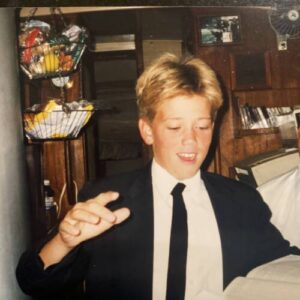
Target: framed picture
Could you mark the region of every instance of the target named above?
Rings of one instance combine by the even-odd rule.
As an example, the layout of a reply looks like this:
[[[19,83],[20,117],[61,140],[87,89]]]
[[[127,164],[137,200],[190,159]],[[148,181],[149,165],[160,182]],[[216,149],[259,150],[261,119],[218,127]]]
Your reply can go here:
[[[241,90],[262,89],[266,89],[271,88],[271,76],[270,59],[270,55],[269,51],[254,52],[246,51],[248,52],[235,53],[231,53],[230,56],[231,82],[233,90]]]
[[[198,18],[199,26],[199,41],[200,45],[223,45],[241,42],[241,32],[240,17],[237,15],[232,15],[230,16],[202,16]]]

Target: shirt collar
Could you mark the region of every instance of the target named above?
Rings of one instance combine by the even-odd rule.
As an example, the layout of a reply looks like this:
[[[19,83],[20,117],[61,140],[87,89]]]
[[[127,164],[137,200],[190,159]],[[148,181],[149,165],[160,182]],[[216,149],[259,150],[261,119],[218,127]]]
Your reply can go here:
[[[179,180],[177,179],[161,166],[159,165],[155,159],[153,159],[152,164],[152,180],[153,184],[158,191],[164,195],[169,195],[172,190],[177,183],[180,182],[184,183],[186,186],[185,191],[192,190],[194,190],[195,187],[199,187],[199,184],[201,180],[200,173],[200,169],[193,177],[183,180]]]

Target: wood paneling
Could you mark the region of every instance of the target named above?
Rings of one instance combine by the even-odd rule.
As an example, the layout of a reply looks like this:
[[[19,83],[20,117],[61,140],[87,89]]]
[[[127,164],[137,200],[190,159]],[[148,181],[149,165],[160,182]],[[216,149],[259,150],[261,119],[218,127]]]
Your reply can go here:
[[[84,138],[82,137],[75,140],[57,141],[44,143],[44,148],[43,163],[45,178],[49,178],[53,183],[53,187],[56,192],[56,201],[58,201],[59,197],[64,189],[65,188],[61,204],[61,213],[60,217],[63,217],[67,211],[76,201],[76,189],[77,187],[81,188],[86,179],[86,164],[84,156]],[[78,101],[82,96],[81,85],[81,74],[80,70],[72,75],[71,80],[73,80],[73,88],[65,90],[66,102]],[[46,95],[53,93],[58,93],[57,88],[53,87],[53,84],[48,81],[43,88],[43,92],[45,96],[44,100],[45,102]]]
[[[66,183],[66,167],[65,169],[66,164],[64,146],[64,141],[56,141],[54,142],[47,142],[43,143],[43,157],[42,155],[43,168],[42,177],[50,180],[53,189],[55,193],[55,201],[58,202],[60,197],[63,192],[64,186]],[[60,203],[63,216],[69,206],[66,192],[62,197],[62,202]]]
[[[237,97],[240,104],[250,103],[254,106],[265,106],[269,107],[288,106],[292,106],[296,105],[300,103],[300,84],[298,88],[288,89],[270,89],[266,90],[244,91],[237,91],[233,93]]]
[[[279,148],[282,144],[278,130],[255,131],[250,134],[236,135],[237,131],[239,127],[238,114],[236,107],[238,103],[244,104],[247,103],[254,106],[292,106],[300,103],[300,56],[299,52],[300,44],[300,40],[288,40],[288,51],[278,51],[277,46],[276,34],[271,27],[268,20],[268,11],[265,9],[249,8],[196,8],[192,9],[194,31],[193,38],[193,51],[198,57],[203,58],[207,63],[213,67],[219,76],[224,89],[225,105],[225,113],[222,119],[221,126],[219,133],[219,139],[217,160],[208,169],[215,169],[217,166],[217,172],[230,177],[230,169],[235,162],[250,156]],[[242,41],[241,43],[216,46],[200,46],[198,39],[198,24],[197,20],[198,16],[221,16],[224,15],[240,15]],[[235,79],[234,68],[229,64],[230,58],[242,53],[246,54],[261,53],[268,53],[267,76],[267,89],[259,89],[262,87],[244,87],[244,90],[238,91],[233,91],[234,85],[231,79]]]
[[[32,212],[33,216],[34,238],[36,240],[40,239],[46,232],[45,209],[42,194],[42,183],[45,178],[49,179],[52,187],[55,193],[55,201],[60,205],[60,217],[61,219],[76,201],[76,191],[81,188],[86,179],[86,164],[84,136],[75,140],[61,141],[48,141],[26,145],[28,171],[30,175],[30,193],[33,198]],[[53,85],[51,80],[33,80],[31,81],[24,79],[24,106],[28,107],[36,103],[45,103],[52,98],[60,98],[62,94],[61,90]],[[69,76],[73,84],[72,88],[64,90],[65,101],[68,102],[76,101],[82,98],[81,79],[81,72],[80,70]]]
[[[31,236],[33,243],[39,240],[45,236],[46,232],[46,215],[44,207],[44,203],[41,197],[42,188],[41,177],[41,171],[42,173],[40,156],[41,150],[41,145],[37,145],[27,144],[25,150],[27,169],[28,187],[30,206],[30,214]]]

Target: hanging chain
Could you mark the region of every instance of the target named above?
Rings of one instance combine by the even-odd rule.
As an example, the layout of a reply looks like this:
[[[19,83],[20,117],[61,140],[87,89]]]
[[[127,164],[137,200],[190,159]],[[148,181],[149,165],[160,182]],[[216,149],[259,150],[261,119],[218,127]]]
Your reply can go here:
[[[38,7],[33,7],[35,8],[31,8],[29,11],[29,15],[27,16],[25,21],[24,24],[29,23],[30,20],[34,17],[36,12],[38,9]]]
[[[61,9],[57,7],[50,7],[51,19],[54,37],[58,35],[58,24],[56,18],[56,16],[60,16],[59,17],[64,29],[65,28],[68,27],[63,16]],[[60,87],[60,94],[61,102],[63,110],[67,112],[68,110],[68,108],[66,104],[67,100],[66,99],[65,87],[64,85]],[[63,78],[61,74],[61,72],[58,73],[60,81],[63,82]]]
[[[61,8],[57,7],[50,7],[51,20],[53,27],[55,36],[56,35],[57,35],[58,24],[56,20],[56,16],[58,16],[62,25],[63,25],[63,28],[67,28],[68,26],[63,15]]]
[[[30,9],[30,13],[28,17],[33,17],[35,14],[38,8],[39,7],[35,7]]]
[[[53,36],[57,36],[57,26],[55,16],[55,7],[50,7],[51,21],[52,26],[51,26],[53,34],[55,35]]]
[[[61,21],[65,29],[67,27],[67,23],[65,21],[61,8],[57,7],[56,8],[56,9],[60,18]]]
[[[60,96],[63,103],[67,102],[66,101],[65,96],[65,91],[64,86],[61,86],[60,89]],[[60,81],[62,81],[63,80],[61,75],[59,75]]]

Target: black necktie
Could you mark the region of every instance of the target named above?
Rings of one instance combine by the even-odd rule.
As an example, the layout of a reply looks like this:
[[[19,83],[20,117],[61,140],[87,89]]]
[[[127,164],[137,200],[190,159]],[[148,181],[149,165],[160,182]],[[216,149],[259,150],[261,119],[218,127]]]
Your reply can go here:
[[[166,300],[183,300],[185,295],[186,273],[187,245],[188,239],[187,216],[185,205],[183,200],[182,193],[185,187],[184,183],[178,183],[174,188],[171,193],[173,197],[173,212],[170,243],[169,260],[167,283],[167,291]]]

